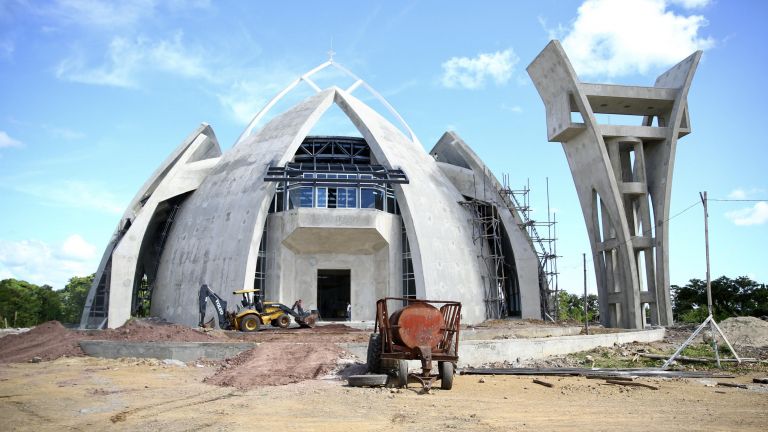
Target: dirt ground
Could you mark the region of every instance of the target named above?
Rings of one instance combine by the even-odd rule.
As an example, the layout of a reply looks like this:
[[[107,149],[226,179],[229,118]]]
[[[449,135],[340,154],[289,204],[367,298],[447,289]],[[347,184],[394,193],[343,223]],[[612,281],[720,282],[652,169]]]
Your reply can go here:
[[[259,387],[248,390],[205,384],[204,379],[216,373],[217,367],[210,365],[181,367],[163,364],[159,361],[130,359],[112,360],[79,357],[61,359],[50,362],[7,364],[0,367],[0,414],[5,430],[103,430],[109,428],[120,430],[252,430],[257,425],[277,425],[278,430],[323,431],[415,430],[530,431],[552,430],[631,431],[661,430],[722,431],[744,430],[765,431],[768,426],[768,396],[765,387],[750,384],[750,390],[712,386],[713,380],[687,379],[670,380],[651,378],[640,381],[657,386],[659,390],[613,386],[579,377],[542,377],[555,386],[548,388],[532,383],[532,377],[490,376],[457,376],[452,391],[433,390],[431,395],[419,395],[415,383],[405,390],[349,388],[339,379],[314,380],[283,386]],[[750,383],[752,375],[744,375],[730,382]]]
[[[334,342],[366,342],[369,333],[337,324],[313,329],[269,330],[251,334],[215,331],[203,332],[151,321],[134,321],[119,329],[93,333],[76,332],[50,322],[24,333],[0,338],[0,430],[168,430],[250,430],[260,427],[308,431],[428,430],[513,431],[625,430],[768,431],[768,384],[752,384],[752,378],[768,376],[768,365],[760,364],[732,369],[737,379],[679,379],[639,378],[636,382],[657,386],[658,390],[613,385],[580,377],[483,376],[456,375],[452,391],[433,390],[430,394],[420,394],[418,383],[405,390],[348,387],[343,377],[366,371],[360,360],[342,352]],[[224,341],[231,339],[264,342],[257,347],[225,361],[174,362],[151,359],[100,359],[84,357],[76,344],[79,339]],[[654,360],[638,359],[637,352],[670,352],[688,336],[694,328],[669,328],[666,340],[649,344],[628,344],[543,360],[529,366],[552,367],[652,367]],[[768,347],[739,347],[740,355],[768,359]],[[747,384],[747,389],[717,386],[717,381]],[[495,327],[527,325],[522,322],[490,323]],[[555,385],[551,389],[532,382],[535,377]],[[687,370],[706,366],[679,365]]]

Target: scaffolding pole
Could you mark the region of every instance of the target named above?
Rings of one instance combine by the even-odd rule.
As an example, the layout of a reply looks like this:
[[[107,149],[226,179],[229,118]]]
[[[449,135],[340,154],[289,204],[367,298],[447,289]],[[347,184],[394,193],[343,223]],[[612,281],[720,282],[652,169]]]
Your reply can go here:
[[[483,262],[487,270],[488,278],[485,288],[485,295],[486,319],[497,319],[507,315],[507,307],[504,289],[507,283],[506,278],[505,263],[502,246],[501,222],[495,207],[486,202],[474,199],[460,202],[470,213],[473,230],[473,242],[481,248],[479,257]]]
[[[521,189],[510,189],[508,174],[503,174],[503,185],[499,192],[503,201],[513,212],[518,214],[522,221],[521,228],[525,229],[530,238],[534,249],[539,259],[540,273],[540,288],[542,315],[557,320],[559,316],[559,310],[557,298],[559,291],[557,260],[557,245],[556,214],[551,213],[548,176],[546,180],[547,215],[546,223],[531,219],[530,192],[530,179],[528,179],[525,186]],[[539,228],[547,230],[546,238],[539,235]]]

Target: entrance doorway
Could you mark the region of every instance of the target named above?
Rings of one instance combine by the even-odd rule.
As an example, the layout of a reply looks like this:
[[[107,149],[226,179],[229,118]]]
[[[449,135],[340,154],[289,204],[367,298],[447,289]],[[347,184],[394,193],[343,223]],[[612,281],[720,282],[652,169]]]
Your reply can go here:
[[[317,292],[319,312],[322,320],[331,321],[341,321],[346,319],[346,314],[347,306],[351,299],[350,290],[351,271],[348,269],[340,270],[336,269],[330,270],[326,270],[318,269],[317,278]]]

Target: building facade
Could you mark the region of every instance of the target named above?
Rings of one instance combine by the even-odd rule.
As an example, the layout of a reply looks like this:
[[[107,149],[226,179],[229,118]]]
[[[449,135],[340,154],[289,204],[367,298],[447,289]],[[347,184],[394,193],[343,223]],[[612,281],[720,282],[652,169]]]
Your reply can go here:
[[[374,320],[376,299],[388,296],[463,302],[463,322],[472,323],[503,317],[542,318],[542,293],[547,292],[536,252],[508,195],[476,154],[455,133],[447,132],[428,154],[400,116],[381,96],[350,72],[330,60],[302,76],[274,98],[256,117],[233,147],[222,154],[211,126],[201,125],[176,148],[137,193],[106,248],[81,319],[81,328],[119,327],[132,316],[150,315],[193,327],[198,323],[197,289],[204,283],[235,304],[234,290],[257,288],[264,298],[290,304],[299,298],[325,320],[343,319],[349,303],[353,320]],[[309,133],[334,103],[358,129],[360,136],[314,136]],[[281,97],[303,81],[317,92],[256,129],[256,125]],[[320,89],[311,79],[314,73],[331,66],[356,79],[352,87]],[[399,128],[352,94],[358,88],[368,89],[401,123]]]

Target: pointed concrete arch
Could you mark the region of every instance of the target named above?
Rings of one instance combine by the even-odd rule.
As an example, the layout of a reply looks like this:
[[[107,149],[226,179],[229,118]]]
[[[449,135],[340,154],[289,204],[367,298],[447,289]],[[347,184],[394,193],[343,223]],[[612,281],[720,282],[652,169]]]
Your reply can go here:
[[[304,138],[333,102],[335,89],[328,89],[309,98],[273,119],[258,132],[242,141],[225,154],[200,187],[187,201],[179,213],[170,234],[158,273],[158,286],[154,296],[152,314],[178,323],[197,325],[197,290],[204,282],[226,298],[235,289],[252,288],[258,250],[269,204],[275,191],[275,184],[263,181],[270,165],[283,165],[292,158]],[[166,305],[163,310],[155,309],[155,304]]]
[[[510,199],[500,193],[503,186],[480,158],[464,140],[455,132],[447,131],[430,152],[440,162],[440,167],[446,174],[453,173],[452,181],[462,195],[489,203],[497,209],[502,224],[507,234],[513,257],[509,258],[513,259],[520,291],[521,318],[544,319],[541,304],[541,293],[546,291],[546,286],[539,285],[547,282],[540,277],[541,265],[531,238],[523,227],[524,223]]]
[[[368,143],[377,161],[388,168],[401,168],[408,176],[410,183],[394,187],[411,247],[418,297],[433,299],[450,299],[462,301],[465,306],[462,311],[466,322],[478,322],[485,319],[485,309],[482,301],[484,294],[480,268],[477,259],[478,252],[472,238],[471,226],[467,222],[470,216],[458,203],[463,197],[439,168],[436,162],[421,146],[410,140],[398,129],[370,107],[343,90],[336,90],[336,103],[352,121]]]
[[[137,263],[142,247],[148,239],[147,229],[160,204],[167,200],[196,189],[217,161],[221,151],[215,135],[209,125],[203,123],[183,141],[155,171],[145,183],[133,199],[124,214],[105,251],[88,295],[81,320],[81,328],[99,328],[106,324],[110,327],[119,327],[130,317],[133,291],[136,281]]]

